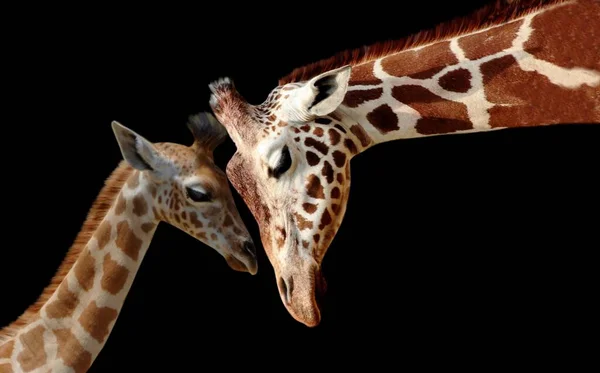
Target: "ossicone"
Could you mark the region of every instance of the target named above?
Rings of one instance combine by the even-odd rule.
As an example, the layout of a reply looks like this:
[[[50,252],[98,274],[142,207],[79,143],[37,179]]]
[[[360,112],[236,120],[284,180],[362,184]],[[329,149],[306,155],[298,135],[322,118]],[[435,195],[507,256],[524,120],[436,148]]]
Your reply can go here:
[[[191,131],[194,137],[196,145],[204,148],[207,150],[212,151],[225,140],[228,134],[224,126],[209,112],[201,112],[197,114],[189,116],[187,124],[188,129]]]

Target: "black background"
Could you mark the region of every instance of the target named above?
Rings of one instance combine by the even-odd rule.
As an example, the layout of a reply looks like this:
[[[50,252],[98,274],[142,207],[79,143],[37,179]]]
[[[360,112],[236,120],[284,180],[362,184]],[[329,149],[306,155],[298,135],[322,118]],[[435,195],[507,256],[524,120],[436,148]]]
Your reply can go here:
[[[352,188],[346,217],[322,265],[329,286],[321,324],[314,330],[294,321],[280,302],[273,273],[260,243],[256,222],[234,190],[237,204],[259,249],[259,273],[255,276],[231,271],[220,255],[171,226],[161,223],[108,342],[90,371],[94,372],[167,371],[226,368],[286,369],[327,364],[336,367],[366,362],[372,368],[381,365],[470,365],[482,358],[490,365],[504,364],[515,357],[530,357],[532,362],[565,357],[566,350],[583,356],[592,350],[581,338],[589,328],[587,317],[597,290],[590,291],[592,255],[598,248],[598,192],[599,126],[572,125],[510,130],[392,142],[370,149],[352,161]],[[115,119],[151,140],[191,144],[192,138],[184,125],[189,114],[208,109],[208,83],[221,76],[231,76],[240,92],[252,103],[260,104],[281,77],[296,67],[324,58],[338,51],[409,34],[477,8],[483,1],[433,3],[427,1],[406,3],[371,2],[330,6],[288,2],[239,6],[229,2],[212,2],[189,7],[38,7],[6,13],[8,29],[3,38],[2,167],[4,242],[0,251],[0,325],[8,324],[33,302],[50,279],[76,235],[103,182],[122,158],[109,123]],[[236,149],[230,139],[216,151],[216,162],[223,168]]]

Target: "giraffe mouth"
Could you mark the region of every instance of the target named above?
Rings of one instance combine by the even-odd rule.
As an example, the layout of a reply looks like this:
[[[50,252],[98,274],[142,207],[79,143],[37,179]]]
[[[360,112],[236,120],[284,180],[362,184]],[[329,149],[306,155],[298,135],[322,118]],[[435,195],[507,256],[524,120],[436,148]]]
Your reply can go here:
[[[247,272],[253,274],[253,275],[257,273],[256,263],[252,260],[251,260],[247,262],[252,264],[247,264],[235,257],[230,255],[230,256],[226,257],[227,264],[228,264],[230,268],[236,271],[241,272]]]

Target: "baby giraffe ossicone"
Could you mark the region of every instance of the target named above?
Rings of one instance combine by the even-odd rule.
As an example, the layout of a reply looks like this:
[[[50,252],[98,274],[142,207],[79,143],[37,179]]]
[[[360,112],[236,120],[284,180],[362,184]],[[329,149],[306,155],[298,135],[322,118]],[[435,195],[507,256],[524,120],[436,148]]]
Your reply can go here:
[[[107,341],[156,229],[161,221],[168,223],[191,235],[220,253],[234,270],[255,274],[257,270],[256,254],[251,237],[238,212],[224,172],[217,167],[213,160],[213,151],[227,136],[225,129],[207,112],[190,117],[188,125],[195,139],[191,146],[169,143],[153,143],[117,122],[111,124],[124,159],[108,178],[94,203],[76,239],[56,273],[37,301],[26,310],[18,319],[0,331],[0,373],[35,372],[86,372],[90,367]]]

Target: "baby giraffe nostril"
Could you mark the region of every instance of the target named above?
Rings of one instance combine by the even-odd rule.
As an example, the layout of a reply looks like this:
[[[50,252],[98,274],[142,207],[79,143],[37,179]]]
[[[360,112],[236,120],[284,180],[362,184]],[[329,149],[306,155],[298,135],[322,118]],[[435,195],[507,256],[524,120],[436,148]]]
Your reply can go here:
[[[289,305],[291,304],[291,297],[293,289],[294,284],[293,283],[293,278],[289,276],[288,281],[287,281],[280,277],[278,283],[279,281],[279,289],[282,296],[286,304]]]
[[[248,252],[248,253],[254,257],[256,256],[256,250],[254,245],[252,241],[246,241],[243,245],[243,249]]]

